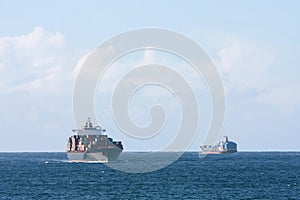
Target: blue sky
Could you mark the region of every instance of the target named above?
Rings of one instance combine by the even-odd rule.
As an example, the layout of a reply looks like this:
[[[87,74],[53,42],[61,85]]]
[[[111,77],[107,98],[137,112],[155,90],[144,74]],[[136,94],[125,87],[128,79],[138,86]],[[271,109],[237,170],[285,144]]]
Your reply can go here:
[[[72,110],[72,94],[79,60],[90,51],[107,39],[122,32],[145,27],[156,27],[174,30],[191,37],[205,49],[216,65],[222,76],[226,92],[226,117],[223,133],[239,143],[239,150],[299,150],[300,130],[299,122],[300,116],[300,73],[299,40],[300,30],[299,1],[171,1],[109,1],[63,1],[0,1],[0,103],[1,107],[0,122],[2,129],[0,151],[64,151],[65,139],[75,125]],[[113,121],[106,118],[102,119],[100,114],[101,123],[109,130],[114,138],[126,141],[114,126]],[[192,145],[191,150],[198,151],[202,139],[199,135]],[[146,57],[142,53],[137,62],[141,61]],[[129,143],[129,149],[134,149],[133,144]],[[99,106],[99,112],[106,109]],[[198,93],[200,99],[203,93]]]

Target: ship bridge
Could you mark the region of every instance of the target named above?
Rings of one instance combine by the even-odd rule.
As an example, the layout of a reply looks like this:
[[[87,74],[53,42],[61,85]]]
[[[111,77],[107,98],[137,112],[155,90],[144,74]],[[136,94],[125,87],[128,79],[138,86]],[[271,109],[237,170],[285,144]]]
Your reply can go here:
[[[106,132],[106,129],[102,129],[102,127],[100,126],[93,126],[92,122],[91,121],[89,117],[87,122],[86,120],[86,122],[84,126],[80,129],[74,129],[72,130],[75,134],[80,135],[102,135],[102,133]]]

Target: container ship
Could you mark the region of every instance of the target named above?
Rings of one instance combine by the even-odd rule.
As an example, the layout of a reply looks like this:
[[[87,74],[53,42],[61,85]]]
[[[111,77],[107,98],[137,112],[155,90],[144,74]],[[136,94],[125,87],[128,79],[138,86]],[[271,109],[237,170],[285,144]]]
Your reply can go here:
[[[100,126],[93,126],[93,125],[89,117],[88,120],[85,124],[81,129],[77,129],[71,130],[75,133],[73,135],[67,138],[67,143],[66,148],[67,156],[70,161],[80,162],[93,161],[106,163],[105,162],[113,161],[117,160],[120,154],[123,150],[123,146],[121,141],[115,141],[111,138],[104,134],[107,131]]]
[[[235,142],[231,141],[229,141],[227,136],[224,136],[223,140],[218,142],[217,145],[202,145],[200,146],[201,150],[200,154],[220,154],[233,153],[237,152],[237,144]]]

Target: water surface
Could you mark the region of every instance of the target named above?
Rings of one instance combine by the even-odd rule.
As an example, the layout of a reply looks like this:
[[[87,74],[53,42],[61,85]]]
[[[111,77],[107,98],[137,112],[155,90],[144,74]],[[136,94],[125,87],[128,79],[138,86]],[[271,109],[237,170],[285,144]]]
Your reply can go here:
[[[112,169],[103,164],[97,163],[71,163],[67,162],[65,153],[0,153],[0,199],[59,199],[64,198],[97,199],[300,199],[300,152],[241,152],[229,155],[210,155],[203,159],[199,158],[196,152],[186,153],[178,160],[165,168],[152,172],[140,174],[123,172]],[[164,156],[162,152],[161,158],[158,154],[157,162],[163,162]],[[131,154],[125,152],[121,161],[125,162],[126,154]]]

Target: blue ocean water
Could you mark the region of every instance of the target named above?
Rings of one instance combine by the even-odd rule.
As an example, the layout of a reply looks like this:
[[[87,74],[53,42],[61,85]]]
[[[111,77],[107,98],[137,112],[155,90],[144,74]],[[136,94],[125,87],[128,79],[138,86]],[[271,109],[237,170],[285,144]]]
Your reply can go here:
[[[97,163],[67,163],[65,153],[0,153],[0,199],[7,199],[86,199],[300,199],[300,152],[243,152],[227,155],[210,155],[201,160],[196,152],[184,153],[181,158],[170,165],[157,171],[141,174],[126,173],[112,169],[103,164]]]

